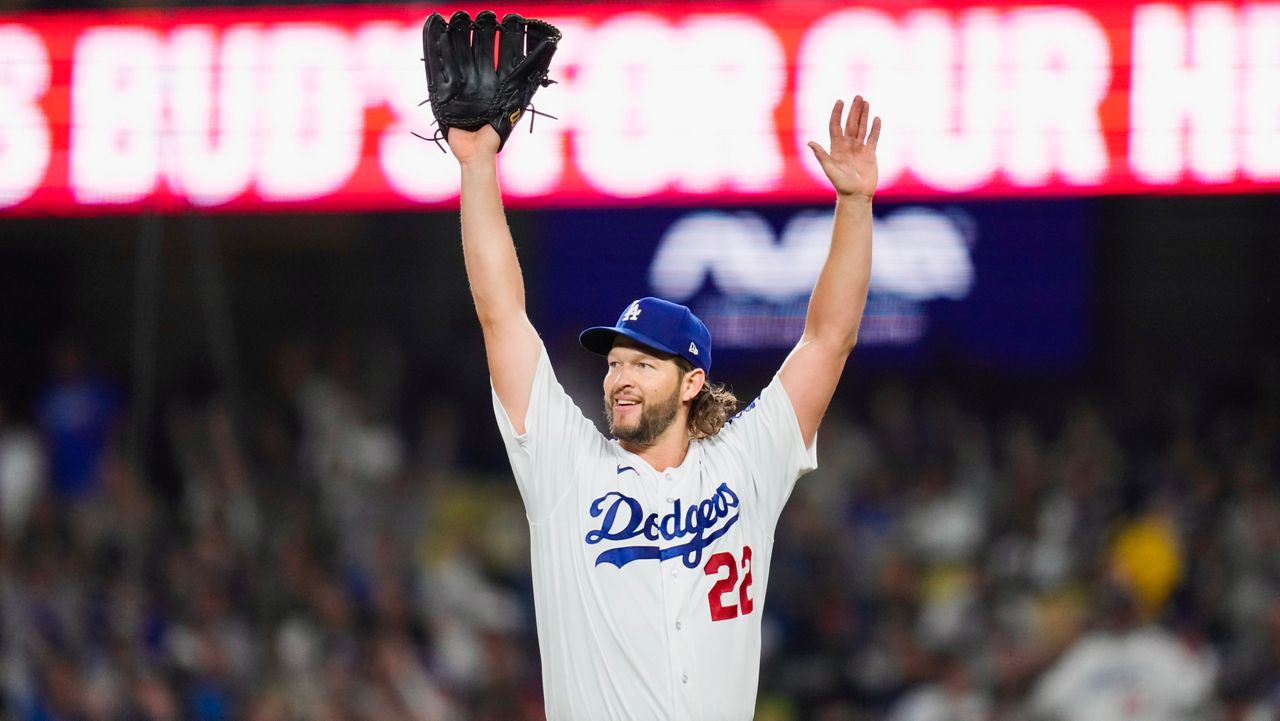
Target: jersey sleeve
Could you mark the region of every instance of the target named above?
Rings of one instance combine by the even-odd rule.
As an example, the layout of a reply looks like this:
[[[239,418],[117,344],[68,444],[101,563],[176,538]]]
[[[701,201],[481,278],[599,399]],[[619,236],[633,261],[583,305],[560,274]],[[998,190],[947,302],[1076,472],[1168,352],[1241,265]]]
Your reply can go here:
[[[809,446],[805,446],[793,405],[777,375],[755,400],[736,414],[721,432],[724,441],[736,445],[749,470],[753,488],[759,502],[776,518],[793,489],[797,478],[817,467],[816,440]]]
[[[588,458],[606,452],[604,439],[591,421],[586,418],[558,381],[551,366],[545,347],[541,347],[525,421],[525,432],[519,435],[491,384],[491,391],[496,418],[513,473],[531,523],[536,523],[546,518],[571,488],[575,477],[574,469]]]

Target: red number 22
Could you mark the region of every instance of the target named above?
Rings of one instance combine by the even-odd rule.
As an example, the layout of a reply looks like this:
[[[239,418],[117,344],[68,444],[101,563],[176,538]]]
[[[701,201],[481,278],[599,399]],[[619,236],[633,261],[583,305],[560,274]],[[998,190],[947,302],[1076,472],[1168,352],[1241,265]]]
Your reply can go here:
[[[722,569],[728,571],[727,575],[717,578],[708,595],[710,613],[713,621],[727,620],[751,613],[753,609],[753,600],[749,594],[749,589],[752,581],[751,568],[752,553],[749,546],[743,546],[741,567],[744,572],[741,585],[737,586],[738,596],[736,604],[731,600],[726,606],[724,596],[732,592],[737,584],[739,564],[730,552],[719,552],[710,557],[704,567],[704,574],[710,576],[719,576]]]

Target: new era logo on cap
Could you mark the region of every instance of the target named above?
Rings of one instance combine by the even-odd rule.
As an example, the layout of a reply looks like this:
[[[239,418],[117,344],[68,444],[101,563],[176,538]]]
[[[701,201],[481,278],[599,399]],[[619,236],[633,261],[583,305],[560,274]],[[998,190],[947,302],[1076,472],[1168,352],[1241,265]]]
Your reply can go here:
[[[694,366],[709,372],[711,364],[711,337],[706,326],[688,307],[653,297],[646,297],[631,302],[622,313],[614,326],[600,326],[589,328],[580,334],[580,342],[587,349],[602,355],[607,355],[618,336],[624,336],[663,353],[683,357]]]

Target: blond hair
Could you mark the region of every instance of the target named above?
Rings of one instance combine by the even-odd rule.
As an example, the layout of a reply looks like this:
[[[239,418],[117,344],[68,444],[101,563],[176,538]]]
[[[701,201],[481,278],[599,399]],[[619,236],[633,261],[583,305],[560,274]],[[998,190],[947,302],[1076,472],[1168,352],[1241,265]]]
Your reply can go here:
[[[699,392],[691,401],[688,418],[688,429],[691,438],[697,439],[708,438],[718,433],[737,410],[739,402],[734,393],[723,384],[706,381]],[[694,366],[682,357],[676,355],[673,359],[681,371],[682,375],[693,370]]]

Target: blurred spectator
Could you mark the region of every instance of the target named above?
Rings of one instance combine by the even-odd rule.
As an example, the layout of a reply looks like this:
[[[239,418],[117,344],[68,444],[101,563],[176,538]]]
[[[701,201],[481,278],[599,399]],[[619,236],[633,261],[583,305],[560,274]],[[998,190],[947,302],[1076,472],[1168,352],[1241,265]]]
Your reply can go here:
[[[85,372],[92,362],[72,345],[39,409],[50,460],[36,434],[0,411],[0,716],[17,720],[465,721],[541,719],[541,689],[528,567],[528,533],[518,495],[508,476],[460,451],[490,419],[490,406],[433,394],[403,408],[402,350],[378,335],[341,334],[328,343],[282,342],[261,374],[246,374],[247,392],[235,409],[216,387],[185,388],[162,398],[163,444],[178,494],[144,486],[112,427],[124,411],[113,380]],[[1150,411],[1076,394],[1062,416],[966,406],[947,386],[884,382],[862,403],[842,398],[820,432],[824,467],[801,481],[778,526],[764,625],[759,717],[773,721],[1053,721],[1125,719],[1276,721],[1280,712],[1280,410],[1263,400],[1217,409],[1202,400],[1208,392],[1182,383]],[[575,387],[595,387],[586,377],[565,379]]]
[[[1031,702],[1032,718],[1048,721],[1175,721],[1200,718],[1207,712],[1216,675],[1216,659],[1208,649],[1194,649],[1170,631],[1142,621],[1143,611],[1135,589],[1128,580],[1114,579],[1104,585],[1099,600],[1101,618],[1097,628],[1079,639],[1045,674],[1036,687]]]
[[[1176,584],[1181,580],[1182,568],[1181,552],[1171,520],[1166,514],[1157,512],[1134,518],[1119,530],[1112,545],[1110,563],[1112,571],[1121,579],[1132,594],[1136,614],[1143,622],[1156,619]]]
[[[991,718],[991,704],[981,689],[974,683],[968,668],[961,658],[945,652],[937,657],[934,673],[936,680],[918,687],[901,698],[886,717],[886,721],[986,721]]]
[[[47,470],[44,450],[35,432],[15,422],[7,416],[5,404],[0,400],[0,544],[9,547],[21,537],[33,505],[41,494],[46,491],[45,482]]]
[[[41,398],[39,404],[40,424],[50,450],[52,487],[56,494],[67,499],[80,498],[96,489],[100,476],[102,461],[120,416],[121,398],[116,385],[105,376],[92,370],[80,341],[64,338],[55,347],[53,355],[54,379]]]

